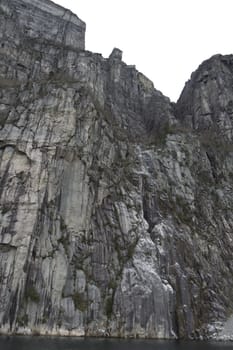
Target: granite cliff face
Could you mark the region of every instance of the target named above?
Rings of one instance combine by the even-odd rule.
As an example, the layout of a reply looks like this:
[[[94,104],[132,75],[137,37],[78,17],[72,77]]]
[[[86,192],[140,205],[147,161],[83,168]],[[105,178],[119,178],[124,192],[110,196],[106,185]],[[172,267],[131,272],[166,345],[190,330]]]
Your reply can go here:
[[[26,333],[103,336],[171,338],[232,337],[233,292],[233,240],[233,155],[232,138],[233,116],[233,56],[215,56],[202,64],[187,83],[176,105],[154,88],[152,83],[133,67],[121,62],[121,50],[115,49],[108,59],[84,50],[85,24],[70,12],[47,0],[0,0],[0,332],[5,333]]]

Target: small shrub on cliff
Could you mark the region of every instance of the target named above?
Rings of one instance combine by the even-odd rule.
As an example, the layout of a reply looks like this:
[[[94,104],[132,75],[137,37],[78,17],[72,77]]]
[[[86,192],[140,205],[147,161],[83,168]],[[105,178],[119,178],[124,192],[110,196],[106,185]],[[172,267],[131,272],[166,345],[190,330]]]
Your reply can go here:
[[[112,314],[113,310],[113,299],[112,297],[108,297],[106,300],[105,309],[106,314],[108,318],[110,318]]]
[[[88,304],[83,293],[76,292],[73,296],[72,296],[75,308],[76,309],[77,309],[83,312],[86,311]]]
[[[17,318],[17,322],[20,327],[24,327],[28,325],[28,316],[29,315],[25,314],[24,315],[20,317],[19,315]]]
[[[38,303],[40,301],[40,297],[37,291],[34,286],[31,286],[26,289],[26,291],[25,296],[26,300],[31,300],[33,302]]]

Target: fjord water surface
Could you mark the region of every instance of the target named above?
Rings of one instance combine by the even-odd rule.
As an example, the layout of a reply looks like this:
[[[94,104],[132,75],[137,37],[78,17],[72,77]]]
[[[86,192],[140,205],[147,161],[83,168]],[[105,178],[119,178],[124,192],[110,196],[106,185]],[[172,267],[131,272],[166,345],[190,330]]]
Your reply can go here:
[[[45,337],[21,337],[17,336],[13,337],[8,337],[2,336],[0,339],[0,350],[228,350],[233,349],[233,343],[229,342],[184,341],[169,341],[147,340],[130,340],[108,339],[85,339],[69,338],[53,337],[49,338]]]

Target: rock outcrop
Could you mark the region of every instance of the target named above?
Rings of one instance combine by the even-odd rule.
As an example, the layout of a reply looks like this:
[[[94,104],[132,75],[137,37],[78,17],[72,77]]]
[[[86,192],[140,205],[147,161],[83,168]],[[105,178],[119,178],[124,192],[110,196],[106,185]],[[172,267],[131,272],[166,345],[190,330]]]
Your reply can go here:
[[[5,333],[25,333],[101,336],[171,338],[231,337],[231,316],[233,312],[233,265],[232,261],[233,241],[233,157],[232,137],[233,103],[233,56],[215,56],[202,64],[187,83],[176,105],[154,88],[153,83],[131,66],[127,66],[122,60],[122,52],[115,48],[108,59],[84,50],[85,24],[72,13],[47,0],[0,0],[0,332]]]

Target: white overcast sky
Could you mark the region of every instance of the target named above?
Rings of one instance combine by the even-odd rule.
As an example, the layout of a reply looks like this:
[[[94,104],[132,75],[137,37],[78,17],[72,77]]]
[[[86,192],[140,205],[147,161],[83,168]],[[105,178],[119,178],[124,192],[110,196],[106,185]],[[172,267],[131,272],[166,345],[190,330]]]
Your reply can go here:
[[[53,0],[58,4],[70,9],[81,19],[86,23],[86,49],[95,52],[101,53],[104,57],[108,57],[114,47],[117,47],[123,51],[123,60],[128,64],[135,64],[137,69],[153,81],[155,88],[161,91],[173,101],[177,101],[185,82],[202,61],[217,53],[226,54],[233,54],[233,0],[101,0]]]

